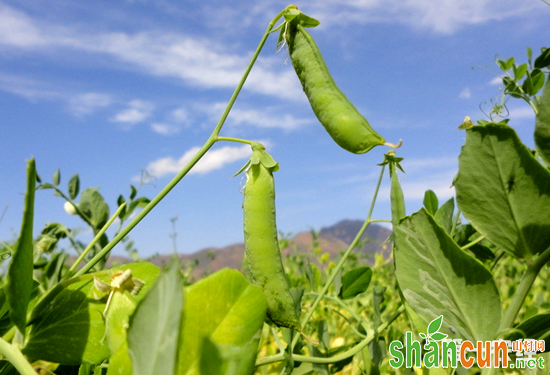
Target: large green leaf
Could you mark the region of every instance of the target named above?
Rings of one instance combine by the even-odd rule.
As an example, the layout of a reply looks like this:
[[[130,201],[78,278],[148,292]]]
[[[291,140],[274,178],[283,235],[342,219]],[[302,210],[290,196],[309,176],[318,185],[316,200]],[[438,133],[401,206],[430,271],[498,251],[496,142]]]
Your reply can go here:
[[[237,375],[251,374],[253,372],[260,331],[265,319],[267,305],[262,289],[258,286],[250,284],[241,273],[235,270],[224,269],[201,280],[185,289],[185,301],[184,318],[181,326],[178,362],[178,375],[199,374],[200,357],[204,338],[207,338],[217,346],[221,357],[227,365],[220,375],[231,372]],[[234,365],[239,371],[230,370]]]
[[[34,159],[28,160],[27,175],[27,191],[25,197],[25,203],[21,231],[13,256],[8,269],[7,278],[6,294],[10,309],[10,318],[20,331],[25,334],[27,310],[31,297],[33,282],[33,225],[34,203],[36,179],[36,168]]]
[[[145,284],[139,294],[134,297],[136,301],[140,301],[153,284],[159,272],[159,268],[149,263],[133,263],[68,280],[55,286],[36,306],[31,314],[29,337],[23,349],[24,354],[34,360],[40,359],[48,361],[70,365],[77,365],[83,362],[90,363],[98,363],[109,357],[110,353],[105,337],[105,324],[103,314],[106,302],[106,298],[99,300],[95,298],[94,293],[100,294],[94,286],[93,276],[97,277],[108,284],[112,275],[130,268],[134,277],[143,280]]]
[[[459,171],[454,183],[456,189],[458,206],[463,214],[479,232],[495,245],[503,250],[520,258],[528,258],[543,251],[550,246],[550,172],[539,163],[521,142],[513,129],[505,125],[491,124],[484,126],[474,126],[466,131],[466,143],[459,158]]]
[[[545,85],[538,107],[538,112],[536,116],[534,138],[536,147],[539,154],[547,166],[550,167],[550,79],[548,79]],[[550,52],[550,49],[546,50]]]
[[[441,331],[453,338],[459,338],[473,341],[494,339],[500,322],[501,310],[499,294],[491,274],[480,262],[463,252],[431,215],[423,209],[400,222],[395,231],[396,251],[395,249],[396,276],[404,297],[417,315],[427,324],[441,315],[444,315]],[[425,327],[416,327],[423,330]]]
[[[150,291],[139,304],[131,318],[128,334],[128,348],[132,364],[134,375],[153,375],[157,374],[170,375],[174,374],[176,361],[179,327],[182,314],[183,296],[183,283],[180,273],[180,263],[174,262],[168,271],[161,274]]]

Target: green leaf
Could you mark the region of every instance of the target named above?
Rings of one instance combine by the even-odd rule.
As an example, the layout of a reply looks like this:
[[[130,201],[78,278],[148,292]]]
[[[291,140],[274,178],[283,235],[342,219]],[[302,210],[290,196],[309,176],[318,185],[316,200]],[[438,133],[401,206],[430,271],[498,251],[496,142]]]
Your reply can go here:
[[[133,185],[130,185],[131,192],[130,195],[129,199],[132,200],[136,197],[138,191],[137,190]]]
[[[60,169],[58,168],[54,173],[52,178],[53,184],[57,186],[60,184],[60,180],[61,176],[60,173]]]
[[[514,65],[514,78],[516,82],[520,80],[524,77],[527,72],[528,68],[527,64],[521,64],[520,66],[516,67]]]
[[[503,77],[503,83],[505,87],[505,93],[515,98],[521,98],[523,97],[523,93],[521,88],[516,81],[515,81],[509,77]]]
[[[178,375],[199,374],[200,359],[201,355],[200,351],[205,337],[209,338],[218,348],[223,359],[235,363],[242,363],[241,371],[235,374],[249,374],[253,372],[260,331],[266,316],[267,305],[261,287],[249,283],[239,271],[227,269],[223,269],[199,281],[185,289],[185,301],[184,318],[180,330],[180,340],[177,371]]]
[[[93,188],[87,188],[82,194],[80,200],[79,207],[84,214],[89,218],[95,230],[96,229],[101,229],[106,223],[110,217],[109,212],[109,208],[107,204],[102,196],[97,189]]]
[[[514,340],[528,338],[539,340],[545,340],[545,347],[547,352],[549,350],[550,338],[550,313],[545,313],[541,314],[535,315],[517,325],[511,332],[506,335],[504,339],[509,340]]]
[[[531,72],[527,72],[527,77],[524,82],[522,86],[523,91],[529,96],[533,96],[539,91],[542,86],[544,82],[544,74],[540,70],[536,69]]]
[[[548,168],[550,165],[550,79],[548,79],[546,83],[541,97],[537,107],[538,113],[536,116],[534,138],[537,150],[540,156]]]
[[[106,329],[106,337],[111,354],[114,355],[121,347],[126,346],[127,348],[127,327],[128,329],[131,314],[135,311],[136,305],[133,297],[126,291],[115,290],[111,296],[110,304],[104,313]],[[120,355],[128,357],[124,361],[120,357],[121,362],[130,362],[127,349]]]
[[[402,220],[395,230],[395,272],[401,292],[411,308],[426,325],[443,314],[445,323],[441,330],[453,338],[460,338],[464,340],[481,341],[494,339],[500,322],[501,310],[499,293],[491,274],[480,262],[461,250],[458,246],[424,209]],[[416,328],[422,331],[426,326]]]
[[[497,60],[497,64],[500,68],[504,72],[508,70],[506,66],[506,62],[502,60]]]
[[[476,258],[482,262],[491,261],[495,260],[496,257],[492,250],[486,246],[483,245],[478,243],[469,248],[468,250],[472,252]]]
[[[454,183],[457,194],[457,204],[466,219],[483,235],[496,246],[519,258],[528,258],[543,251],[550,246],[550,172],[535,159],[529,149],[522,144],[514,130],[504,125],[490,124],[483,127],[476,126],[466,131],[466,143],[459,158],[459,171]]]
[[[127,343],[125,340],[112,355],[109,359],[109,364],[108,368],[107,375],[133,375],[132,363],[128,354],[128,348]]]
[[[173,262],[168,271],[161,274],[149,292],[139,304],[131,318],[128,333],[128,349],[135,375],[150,375],[161,374],[170,375],[174,374],[178,342],[178,329],[182,315],[183,295],[183,283],[180,272],[181,267],[178,262]]]
[[[541,70],[537,70],[533,72],[532,77],[534,95],[538,93],[543,87],[545,80],[545,75]]]
[[[438,332],[431,335],[433,336],[430,337],[432,340],[439,341],[446,338],[447,336],[448,335]]]
[[[434,216],[437,223],[444,228],[446,232],[450,234],[452,229],[453,222],[454,204],[454,200],[455,199],[451,198],[442,205],[437,211]]]
[[[439,331],[443,322],[443,315],[440,315],[439,317],[435,319],[429,324],[427,332],[430,335],[432,335]]]
[[[550,48],[544,48],[542,52],[535,60],[535,65],[534,63],[535,68],[540,69],[542,69],[550,66]]]
[[[5,360],[0,360],[0,375],[20,375],[20,373],[15,369],[11,363]]]
[[[384,294],[387,288],[388,287],[383,286],[377,286],[373,288],[373,299],[374,321],[374,326],[376,327],[380,326],[382,322],[381,313],[381,304],[385,301]]]
[[[294,18],[294,22],[296,22],[302,25],[303,27],[308,28],[312,28],[318,26],[321,22],[317,20],[302,13],[301,13]]]
[[[439,207],[439,202],[437,197],[435,193],[431,190],[427,190],[425,193],[423,203],[425,208],[427,212],[433,215],[436,213]]]
[[[200,369],[200,374],[224,374],[227,368],[227,363],[225,363],[217,347],[211,340],[204,336],[203,341],[201,348]]]
[[[109,284],[112,275],[130,268],[134,277],[143,280],[145,284],[139,294],[132,297],[138,302],[151,287],[159,272],[158,267],[146,262],[125,265],[68,280],[57,285],[43,297],[33,310],[31,315],[29,337],[23,349],[23,353],[33,360],[41,359],[52,362],[70,365],[78,365],[84,362],[91,363],[99,363],[109,357],[110,351],[104,339],[106,330],[103,314],[105,308],[106,298],[97,301],[94,294],[102,295],[94,286],[93,275]]]
[[[512,57],[508,59],[505,64],[506,70],[507,70],[511,69],[514,65],[515,61],[515,59],[516,58]]]
[[[25,335],[27,310],[31,297],[33,282],[33,227],[34,205],[36,178],[36,172],[35,159],[28,160],[27,175],[27,191],[25,197],[25,201],[22,224],[19,238],[8,269],[7,278],[6,294],[10,308],[10,318],[22,334]]]
[[[371,268],[367,267],[359,267],[348,272],[343,275],[342,280],[342,287],[340,292],[339,297],[343,299],[348,299],[353,298],[358,295],[366,291],[370,283],[372,276],[372,272]]]
[[[70,198],[74,200],[78,195],[79,194],[80,184],[79,176],[80,175],[76,174],[71,177],[71,178],[68,185],[68,189]]]

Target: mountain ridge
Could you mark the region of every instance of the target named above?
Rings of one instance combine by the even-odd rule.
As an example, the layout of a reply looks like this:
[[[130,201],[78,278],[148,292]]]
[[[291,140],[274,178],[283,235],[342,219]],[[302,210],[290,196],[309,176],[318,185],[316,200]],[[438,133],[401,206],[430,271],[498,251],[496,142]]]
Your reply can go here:
[[[318,243],[318,247],[330,255],[331,260],[335,258],[342,252],[346,250],[358,233],[364,222],[360,220],[353,220],[345,219],[327,227],[322,227],[319,231],[300,232],[282,242],[289,244],[281,249],[282,255],[285,256],[291,253],[312,253],[314,238]],[[202,249],[190,254],[180,254],[179,257],[182,262],[194,265],[191,275],[194,279],[198,279],[225,267],[241,270],[244,253],[244,243],[236,243],[223,247],[210,247]],[[385,257],[389,256],[389,246],[383,244],[391,234],[392,231],[377,224],[371,224],[362,236],[360,245],[355,251],[369,254],[380,253]],[[156,254],[144,260],[160,266],[168,264],[173,255]],[[109,265],[121,264],[131,262],[130,258],[118,256],[112,256],[109,260]]]

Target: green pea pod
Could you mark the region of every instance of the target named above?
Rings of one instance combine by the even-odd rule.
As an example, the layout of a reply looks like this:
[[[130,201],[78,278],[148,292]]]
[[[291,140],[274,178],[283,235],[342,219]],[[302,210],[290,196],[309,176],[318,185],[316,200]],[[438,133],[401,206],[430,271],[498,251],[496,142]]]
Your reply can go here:
[[[342,92],[335,83],[331,76],[319,50],[314,40],[301,23],[293,20],[287,23],[288,32],[286,40],[289,48],[290,58],[296,72],[315,115],[335,142],[344,149],[355,154],[364,154],[376,146],[385,144],[384,138],[374,131],[368,122]]]
[[[547,167],[550,167],[550,78],[548,78],[544,88],[543,93],[540,99],[538,107],[538,113],[536,117],[534,137],[535,143],[539,154]]]
[[[276,222],[274,181],[272,173],[278,169],[278,165],[265,150],[262,145],[255,142],[252,146],[253,154],[246,173],[247,178],[244,190],[244,200],[243,204],[244,218],[244,234],[247,263],[253,283],[262,287],[268,304],[268,316],[276,325],[295,329],[300,331],[300,323],[295,307],[294,300],[290,292],[290,286],[284,271],[278,241]]]

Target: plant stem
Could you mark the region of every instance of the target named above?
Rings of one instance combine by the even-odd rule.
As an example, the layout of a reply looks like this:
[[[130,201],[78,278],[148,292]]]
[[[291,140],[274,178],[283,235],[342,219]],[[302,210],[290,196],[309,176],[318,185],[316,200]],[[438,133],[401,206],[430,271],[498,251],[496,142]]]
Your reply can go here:
[[[342,300],[339,298],[327,295],[325,295],[324,298],[331,301],[335,303],[350,314],[352,318],[356,320],[365,330],[366,331],[368,331],[368,328],[365,323],[363,319],[354,311]],[[309,295],[317,297],[318,295],[315,293],[308,293],[305,295]],[[353,327],[349,327],[353,329],[355,328]]]
[[[0,352],[15,368],[21,375],[36,375],[37,373],[18,348],[12,345],[0,338]]]
[[[485,237],[481,235],[479,237],[467,244],[461,247],[462,250],[465,250],[471,247],[485,239]]]
[[[76,270],[78,266],[93,247],[101,238],[106,231],[112,224],[117,217],[124,208],[128,202],[123,202],[116,211],[88,245],[73,264],[67,273],[63,276],[62,280],[64,280],[72,274]]]
[[[388,328],[404,311],[405,309],[404,305],[401,305],[388,320],[379,326],[376,334],[375,330],[371,330],[367,337],[352,348],[340,354],[330,357],[312,357],[296,354],[292,354],[292,359],[295,361],[300,362],[324,364],[329,364],[338,362],[353,356],[355,355],[365,348],[369,343],[373,341],[376,335]],[[284,361],[284,355],[280,354],[262,358],[255,363],[257,367],[277,362]]]
[[[241,143],[250,144],[250,145],[254,142],[248,140],[235,138],[231,137],[217,137],[217,141],[227,141]]]
[[[502,332],[512,327],[513,324],[533,283],[544,265],[550,260],[550,246],[540,256],[528,263],[528,266],[509,306],[504,315],[499,328],[499,332]]]
[[[127,226],[120,231],[101,251],[81,269],[75,274],[75,278],[88,272],[94,266],[136,226],[179,182],[195,165],[200,160],[219,138],[218,135],[230,111],[240,92],[272,29],[276,22],[283,16],[287,9],[286,7],[270,22],[240,81],[230,99],[226,108],[212,133],[205,143],[182,170],[163,188],[161,192],[146,205]]]
[[[383,164],[381,171],[375,190],[369,211],[366,220],[354,239],[334,269],[328,279],[323,288],[313,303],[301,324],[302,328],[304,328],[308,321],[309,321],[318,305],[327,292],[330,286],[343,266],[349,256],[361,238],[363,234],[370,224],[371,222],[371,218],[374,207],[384,174],[385,166]],[[291,344],[291,348],[294,348],[300,336],[296,335]]]

